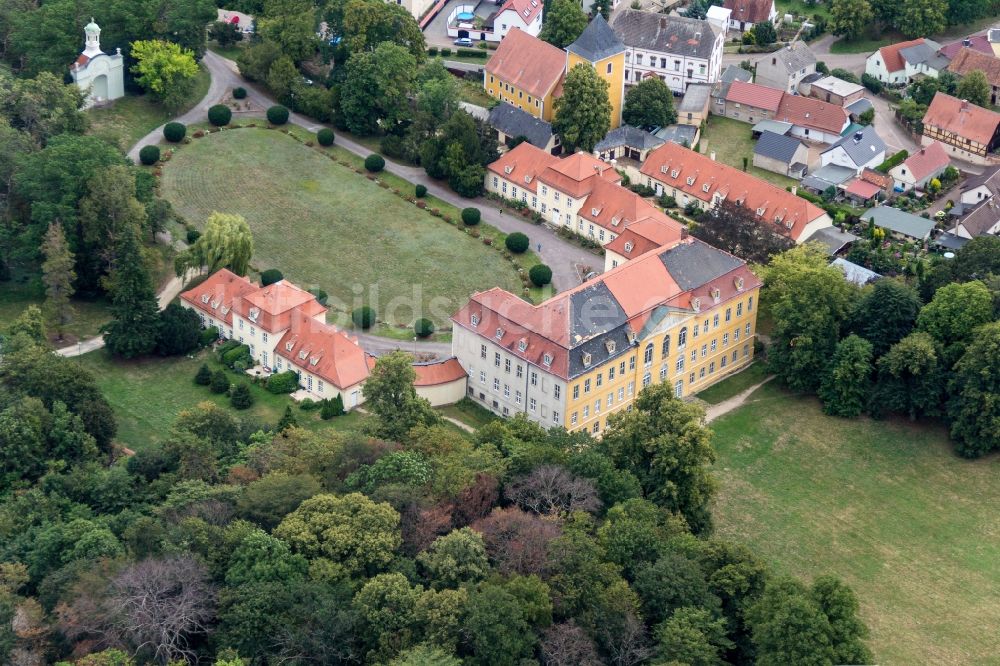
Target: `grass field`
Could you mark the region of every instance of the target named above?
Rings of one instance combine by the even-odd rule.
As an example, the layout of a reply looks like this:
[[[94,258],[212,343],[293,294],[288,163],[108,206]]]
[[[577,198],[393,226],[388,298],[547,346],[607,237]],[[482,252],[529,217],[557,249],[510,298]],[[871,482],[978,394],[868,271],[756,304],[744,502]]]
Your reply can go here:
[[[710,114],[705,131],[701,135],[699,149],[702,154],[709,155],[712,151],[716,151],[716,160],[742,170],[744,156],[748,161],[747,173],[784,188],[797,182],[791,178],[753,166],[753,153],[755,142],[751,135],[752,125],[730,118]]]
[[[746,369],[698,393],[697,397],[711,404],[718,404],[741,393],[766,379],[768,373],[763,361],[756,361]]]
[[[207,363],[213,372],[222,368],[214,353],[205,350],[193,357],[151,358],[126,362],[112,359],[104,349],[81,356],[78,360],[93,372],[101,389],[114,410],[119,426],[117,440],[130,449],[139,450],[165,438],[179,413],[204,401],[209,401],[231,410],[227,396],[210,393],[207,387],[194,384],[193,379],[202,363]],[[271,394],[259,386],[250,385],[255,402],[251,409],[233,412],[241,419],[250,419],[273,426],[281,417],[287,405],[292,404],[294,414],[300,425],[311,430],[357,428],[364,417],[356,412],[326,421],[321,420],[318,410],[306,412],[297,408],[288,396]],[[240,382],[243,376],[227,371],[233,383]]]
[[[33,304],[41,306],[45,297],[44,288],[37,279],[21,283],[12,281],[0,285],[0,323],[0,329],[5,329],[7,324],[13,321],[28,306]],[[83,301],[76,299],[73,303],[75,314],[73,322],[66,326],[65,334],[84,339],[96,335],[100,327],[108,321],[110,304],[107,300],[91,301]]]
[[[479,428],[499,418],[495,414],[466,398],[453,405],[449,405],[438,408],[439,412],[448,417],[453,418],[473,428]]]
[[[279,132],[250,128],[213,134],[180,149],[163,168],[162,191],[178,213],[199,227],[213,210],[244,215],[253,231],[255,246],[253,265],[259,269],[278,267],[287,278],[305,287],[319,286],[328,292],[333,312],[346,312],[363,302],[374,305],[381,320],[408,326],[419,316],[430,317],[440,328],[473,291],[499,286],[520,294],[520,282],[511,265],[498,253],[454,227],[419,210],[368,179],[310,149]]]
[[[823,416],[814,398],[793,397],[771,382],[754,393],[750,403],[712,423],[720,487],[714,510],[719,535],[748,543],[781,571],[806,578],[829,572],[844,578],[858,594],[878,664],[996,664],[1000,648],[1000,534],[998,530],[1000,455],[972,462],[954,456],[941,427],[894,421],[846,420]]]
[[[870,53],[883,46],[907,40],[901,33],[894,31],[876,31],[873,27],[873,32],[856,40],[848,41],[842,38],[832,43],[829,52],[838,54],[857,53]],[[997,21],[997,15],[979,19],[971,23],[951,26],[941,33],[928,37],[944,45],[985,29]],[[781,5],[779,1],[779,14]]]
[[[117,100],[108,107],[91,109],[87,111],[90,122],[89,133],[104,139],[126,152],[138,141],[155,128],[191,108],[207,94],[212,79],[203,65],[199,70],[194,87],[186,103],[177,114],[168,114],[161,105],[151,100],[148,96],[128,95]]]
[[[830,12],[828,3],[818,4],[808,4],[803,0],[775,0],[775,4],[780,19],[785,13],[790,13],[796,16],[806,16],[811,20],[816,13],[828,20],[830,19]]]

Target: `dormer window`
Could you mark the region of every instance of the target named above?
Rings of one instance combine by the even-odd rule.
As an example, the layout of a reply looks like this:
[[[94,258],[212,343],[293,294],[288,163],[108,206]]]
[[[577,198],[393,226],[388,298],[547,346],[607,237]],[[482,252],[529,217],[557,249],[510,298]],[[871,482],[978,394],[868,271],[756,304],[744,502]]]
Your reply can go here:
[[[675,169],[671,171],[671,177],[675,179],[679,176],[679,170]]]
[[[211,303],[212,310],[213,309],[217,309],[219,304],[219,301],[217,300],[213,300]]]
[[[616,226],[621,222],[621,218],[616,216],[614,218],[613,216],[611,222],[612,226]]]
[[[776,214],[774,220],[776,224],[780,224],[783,218],[782,217],[779,213],[777,216]]]
[[[693,186],[695,182],[695,178],[693,176],[689,176],[686,180],[687,185],[692,186]]]
[[[520,352],[525,352],[527,348],[528,345],[526,340],[525,339],[521,339],[518,344],[518,348]]]
[[[626,253],[627,253],[631,252],[633,248],[633,244],[630,241],[625,243],[624,249]]]
[[[543,364],[546,366],[550,366],[552,362],[552,356],[547,353],[543,355]]]
[[[613,340],[607,340],[605,344],[607,350],[609,354],[615,353],[616,347],[616,342]]]
[[[470,321],[472,326],[475,327],[478,325],[479,321],[479,316],[476,314],[472,314],[470,317]]]
[[[201,299],[202,303],[206,304],[209,303],[209,296],[206,294],[202,294]]]
[[[630,331],[628,334],[628,340],[630,344],[634,344],[638,335],[634,332]]]
[[[763,216],[765,212],[765,209],[761,207],[756,209],[756,214],[759,216]]]
[[[666,174],[668,171],[667,165],[666,167],[665,165],[660,168],[661,173]]]
[[[744,288],[744,278],[742,277],[739,277],[735,278],[735,286],[738,291],[742,291]]]
[[[701,299],[698,297],[694,297],[691,302],[692,309],[696,312],[699,312],[701,307]]]
[[[495,336],[498,340],[502,338],[504,334],[504,332],[502,328],[497,328],[495,332]]]
[[[303,360],[308,356],[308,352],[306,350],[302,350],[298,355],[299,359]]]
[[[710,184],[708,183],[706,183],[702,185],[703,192],[709,192],[710,188]]]
[[[787,220],[785,224],[786,228],[791,229],[793,228],[794,224],[793,220]]]
[[[286,351],[291,352],[294,346],[294,342],[289,342],[285,344]]]
[[[597,217],[600,213],[600,209],[592,206],[591,213],[593,217]]]
[[[248,315],[250,320],[255,321],[258,319],[260,312],[259,308],[250,308]]]
[[[532,180],[532,176],[530,175],[525,175],[524,177],[524,181],[526,184],[530,184]]]
[[[583,365],[588,368],[592,361],[592,357],[590,353],[589,353],[584,352],[582,356],[582,359]]]
[[[310,358],[310,365],[315,366],[318,364],[319,359],[320,358],[315,356]]]
[[[718,303],[721,297],[721,292],[719,288],[716,287],[711,290],[711,295],[715,303]]]

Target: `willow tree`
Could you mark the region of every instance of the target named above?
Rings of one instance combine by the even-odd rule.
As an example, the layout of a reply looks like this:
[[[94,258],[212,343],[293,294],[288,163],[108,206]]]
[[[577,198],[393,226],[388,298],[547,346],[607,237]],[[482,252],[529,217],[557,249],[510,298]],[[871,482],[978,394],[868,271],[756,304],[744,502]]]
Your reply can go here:
[[[246,220],[240,215],[214,212],[208,217],[203,235],[191,247],[176,258],[175,267],[178,277],[190,268],[206,268],[210,273],[225,267],[239,275],[246,275],[253,252],[253,238]]]

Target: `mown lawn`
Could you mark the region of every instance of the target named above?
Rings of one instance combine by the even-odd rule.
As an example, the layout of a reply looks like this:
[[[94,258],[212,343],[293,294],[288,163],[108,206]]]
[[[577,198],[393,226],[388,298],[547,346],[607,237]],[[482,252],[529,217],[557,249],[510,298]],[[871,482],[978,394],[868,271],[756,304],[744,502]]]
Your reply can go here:
[[[139,140],[158,126],[187,111],[200,101],[207,93],[211,82],[211,78],[206,68],[201,66],[191,93],[182,109],[177,114],[170,114],[159,104],[153,101],[146,95],[126,95],[107,107],[91,109],[86,112],[90,121],[89,133],[105,140],[126,152]]]
[[[878,664],[996,664],[1000,648],[1000,548],[998,528],[1000,455],[974,462],[955,457],[942,427],[901,421],[844,420],[823,416],[815,399],[790,395],[771,382],[754,393],[749,404],[711,423],[718,457],[714,470],[721,484],[713,511],[720,536],[744,541],[784,572],[807,578],[828,572],[844,578],[858,594]]]
[[[843,38],[831,43],[830,52],[835,54],[870,53],[883,46],[900,42],[909,39],[897,31],[878,31],[873,27],[871,33],[856,40],[849,41]],[[997,16],[988,16],[966,24],[950,26],[944,31],[936,35],[930,35],[927,37],[944,45],[985,29],[997,21]],[[781,4],[779,1],[779,13]]]
[[[453,418],[473,428],[477,429],[492,422],[498,418],[495,414],[468,399],[464,399],[455,404],[445,406],[438,408],[439,412],[448,417]]]
[[[30,305],[42,305],[45,299],[44,288],[39,279],[31,279],[25,282],[12,281],[0,284],[0,330],[5,329],[7,325],[15,319]],[[107,300],[87,301],[74,299],[75,316],[73,321],[65,327],[65,334],[74,338],[84,338],[96,335],[100,327],[110,319],[110,304]]]
[[[697,397],[711,404],[718,404],[741,393],[766,379],[768,373],[764,361],[758,360],[744,370],[698,393]]]
[[[794,179],[753,166],[753,154],[755,142],[751,135],[752,124],[721,116],[710,115],[705,130],[701,135],[699,148],[702,155],[710,155],[714,150],[717,160],[741,170],[743,169],[743,157],[747,159],[747,173],[784,188],[797,183]]]
[[[214,133],[182,147],[163,168],[162,193],[185,219],[200,227],[213,210],[244,215],[254,235],[255,251],[252,263],[256,269],[279,268],[287,278],[307,288],[319,286],[330,295],[331,321],[346,325],[343,315],[364,302],[375,307],[379,318],[394,325],[409,326],[418,317],[429,317],[441,328],[472,292],[498,286],[521,294],[520,282],[512,265],[501,254],[453,226],[422,211],[373,182],[279,132],[255,127]],[[396,186],[387,174],[387,183]]]
[[[202,363],[206,363],[213,372],[223,367],[212,352],[205,349],[193,357],[150,358],[134,361],[117,361],[104,350],[97,350],[77,359],[93,372],[101,389],[114,410],[119,426],[117,439],[122,445],[137,451],[166,438],[178,414],[204,401],[209,401],[231,410],[228,397],[210,392],[207,386],[196,385],[193,380]],[[249,419],[265,425],[274,425],[281,417],[287,405],[292,405],[294,414],[300,425],[311,430],[332,429],[356,429],[364,417],[355,412],[326,421],[321,420],[318,410],[302,411],[288,396],[271,394],[258,385],[250,384],[255,403],[250,409],[232,412],[242,419]],[[250,378],[226,370],[233,384],[242,381],[250,382]]]

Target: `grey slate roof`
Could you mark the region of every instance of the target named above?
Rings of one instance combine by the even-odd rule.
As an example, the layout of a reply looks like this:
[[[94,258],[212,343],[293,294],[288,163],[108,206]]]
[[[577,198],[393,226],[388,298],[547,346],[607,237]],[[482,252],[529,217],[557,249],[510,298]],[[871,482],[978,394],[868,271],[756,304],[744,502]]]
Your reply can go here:
[[[921,240],[926,239],[935,226],[934,220],[924,218],[887,206],[879,206],[865,211],[860,218],[866,220],[873,220],[876,225],[897,233]]]
[[[709,103],[711,94],[711,85],[702,83],[694,83],[688,85],[687,89],[682,99],[678,104],[676,110],[679,112],[702,112]]]
[[[625,146],[639,150],[648,150],[663,144],[665,140],[638,128],[628,125],[623,125],[608,132],[603,139],[594,145],[594,151],[598,152],[613,149],[621,146]]]
[[[614,32],[626,46],[643,49],[706,59],[711,57],[714,42],[717,37],[717,29],[705,20],[676,16],[630,9],[624,9],[615,16],[613,23]]]
[[[935,244],[943,248],[951,250],[956,250],[960,249],[969,242],[969,239],[957,236],[949,232],[946,232],[941,234],[934,239]]]
[[[793,159],[798,148],[802,145],[800,141],[790,136],[778,134],[768,131],[764,131],[754,147],[754,154],[760,155],[764,157],[775,159],[787,164]]]
[[[731,255],[702,242],[679,244],[661,254],[660,258],[668,272],[680,288],[686,290],[693,289],[730,272],[741,266],[743,262]]]
[[[881,275],[862,266],[838,257],[830,263],[840,269],[844,272],[846,280],[860,286],[863,286],[882,277]]]
[[[773,53],[772,56],[777,58],[779,62],[783,64],[788,73],[796,72],[811,65],[815,65],[817,59],[810,49],[802,42],[793,42],[792,44]]]
[[[886,150],[886,145],[873,126],[866,126],[854,133],[846,135],[822,152],[825,153],[831,151],[839,147],[843,148],[854,163],[860,166],[867,163],[877,154]]]
[[[659,129],[655,134],[656,137],[664,140],[664,142],[673,142],[680,145],[686,145],[690,147],[694,145],[698,130],[696,126],[684,124],[674,124]]]
[[[834,255],[847,245],[858,240],[859,237],[847,232],[842,231],[836,227],[833,226],[824,228],[818,230],[808,237],[808,242],[818,242],[824,245],[829,255]]]
[[[551,124],[533,116],[532,115],[505,102],[501,102],[490,111],[488,121],[491,126],[505,134],[512,137],[524,136],[533,145],[541,149],[546,149],[552,137],[552,131]]]
[[[728,65],[722,72],[719,79],[716,96],[724,98],[728,95],[729,90],[733,81],[750,82],[753,76],[751,72],[743,69],[736,65]]]
[[[850,104],[845,107],[849,114],[855,115],[859,115],[873,108],[873,105],[869,99],[865,98],[862,98]]]
[[[775,134],[784,135],[788,133],[792,128],[794,124],[774,120],[766,119],[760,121],[753,126],[752,131],[761,133],[766,132],[770,132]]]
[[[985,234],[1000,221],[1000,209],[997,205],[997,196],[995,195],[976,204],[967,210],[958,223],[970,234],[975,237]]]
[[[966,180],[963,186],[963,192],[971,190],[983,185],[989,185],[992,192],[995,186],[1000,186],[1000,166],[987,168],[982,174],[971,176]]]
[[[939,70],[947,67],[950,61],[947,57],[942,56],[937,52],[941,49],[941,45],[931,40],[925,39],[923,43],[899,50],[899,54],[904,60],[912,65],[924,64],[934,69]]]
[[[596,62],[624,51],[625,47],[621,40],[617,37],[602,15],[598,13],[587,26],[576,41],[566,47],[567,51],[574,53],[591,62]]]

